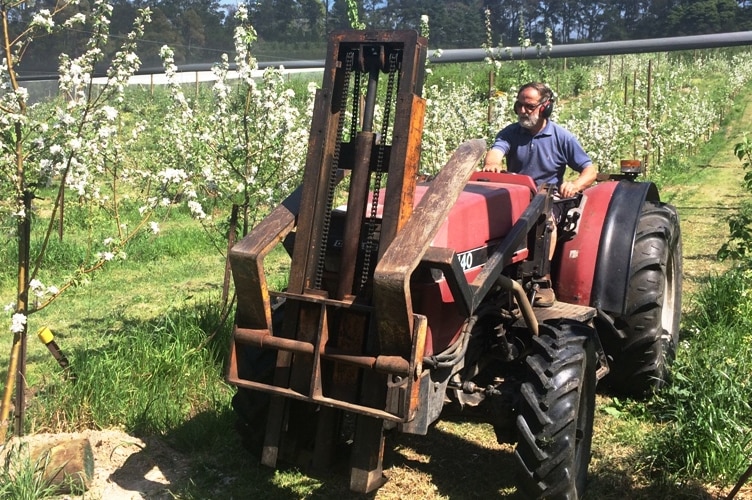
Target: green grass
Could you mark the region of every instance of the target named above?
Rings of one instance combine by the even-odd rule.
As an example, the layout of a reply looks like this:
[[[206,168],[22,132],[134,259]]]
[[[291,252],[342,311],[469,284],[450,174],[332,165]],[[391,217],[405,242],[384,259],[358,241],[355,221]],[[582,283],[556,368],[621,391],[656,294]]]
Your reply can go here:
[[[752,364],[752,291],[748,286],[752,272],[737,269],[713,279],[699,292],[691,311],[685,316],[683,344],[673,367],[673,384],[649,403],[650,413],[662,424],[646,443],[646,457],[650,458],[653,466],[666,471],[677,477],[695,477],[711,481],[732,481],[747,467],[752,440],[752,375],[748,369]]]
[[[221,379],[229,331],[228,322],[221,324],[217,302],[207,302],[166,312],[162,317],[148,321],[125,320],[119,332],[105,332],[93,348],[86,344],[72,350],[68,355],[75,381],[58,378],[51,383],[33,401],[34,406],[30,410],[36,422],[55,422],[60,428],[52,431],[121,426],[137,435],[163,434],[184,424],[186,418],[227,406],[231,392]],[[187,429],[182,444],[198,443]],[[35,431],[48,429],[29,429]]]

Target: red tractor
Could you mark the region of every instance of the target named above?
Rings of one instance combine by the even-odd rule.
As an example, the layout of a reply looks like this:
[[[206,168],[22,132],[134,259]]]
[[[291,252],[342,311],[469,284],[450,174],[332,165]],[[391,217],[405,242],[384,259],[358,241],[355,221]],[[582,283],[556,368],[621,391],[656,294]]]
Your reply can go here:
[[[678,339],[681,292],[681,239],[676,209],[660,202],[655,184],[635,182],[636,172],[606,177],[576,198],[554,201],[549,186],[538,189],[527,176],[476,171],[487,146],[482,139],[463,143],[433,180],[419,180],[418,170],[425,101],[421,96],[427,41],[412,31],[342,31],[331,34],[322,88],[317,95],[302,185],[233,248],[230,257],[238,299],[227,378],[238,390],[233,402],[243,435],[260,447],[262,464],[275,467],[280,459],[300,466],[326,468],[344,447],[350,451],[350,488],[365,493],[381,486],[385,429],[424,435],[450,406],[488,419],[500,442],[516,443],[520,490],[531,497],[577,498],[584,490],[591,451],[596,385],[600,380],[623,393],[642,396],[664,385]],[[262,260],[277,244],[283,244],[292,258],[286,291],[269,291]],[[532,306],[543,277],[550,273],[558,300],[551,308]],[[555,259],[548,259],[552,228],[546,223],[554,202],[563,204]]]

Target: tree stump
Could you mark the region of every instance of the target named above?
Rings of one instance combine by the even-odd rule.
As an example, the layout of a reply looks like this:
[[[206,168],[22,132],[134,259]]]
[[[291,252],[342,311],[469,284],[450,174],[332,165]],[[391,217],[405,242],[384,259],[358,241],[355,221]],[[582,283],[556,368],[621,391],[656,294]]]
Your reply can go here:
[[[33,445],[28,452],[32,463],[36,464],[40,471],[45,482],[54,487],[60,493],[82,492],[88,490],[94,473],[94,460],[92,448],[87,438],[68,440],[61,440],[57,442]]]

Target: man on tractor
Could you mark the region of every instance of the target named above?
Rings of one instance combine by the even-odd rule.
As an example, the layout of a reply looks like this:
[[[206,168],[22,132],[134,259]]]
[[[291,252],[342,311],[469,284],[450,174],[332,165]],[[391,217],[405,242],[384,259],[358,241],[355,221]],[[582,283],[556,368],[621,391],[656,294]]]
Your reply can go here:
[[[509,171],[530,176],[539,188],[547,183],[555,185],[554,198],[570,198],[588,187],[596,180],[597,168],[572,133],[550,120],[555,100],[552,90],[541,82],[530,82],[520,87],[514,106],[514,110],[518,117],[518,121],[502,129],[496,136],[493,144],[485,156],[484,171],[502,171],[502,161],[505,156]],[[549,276],[544,279],[548,285],[540,289],[536,295],[535,305],[541,307],[551,307],[556,300]],[[552,219],[553,227],[549,257],[552,257],[556,244],[556,226],[561,216],[555,204]],[[572,181],[563,181],[567,165],[580,175]]]

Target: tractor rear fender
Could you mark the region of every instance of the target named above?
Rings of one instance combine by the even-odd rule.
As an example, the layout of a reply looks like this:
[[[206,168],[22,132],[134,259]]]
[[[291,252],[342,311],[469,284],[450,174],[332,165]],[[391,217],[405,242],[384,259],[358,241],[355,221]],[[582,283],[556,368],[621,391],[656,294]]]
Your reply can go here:
[[[623,314],[635,236],[640,213],[645,200],[659,201],[659,193],[654,183],[623,181],[601,183],[586,190],[584,198],[585,205],[576,236],[561,245],[554,267],[554,281],[558,300],[573,303],[592,306],[600,310]]]

